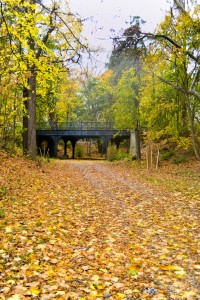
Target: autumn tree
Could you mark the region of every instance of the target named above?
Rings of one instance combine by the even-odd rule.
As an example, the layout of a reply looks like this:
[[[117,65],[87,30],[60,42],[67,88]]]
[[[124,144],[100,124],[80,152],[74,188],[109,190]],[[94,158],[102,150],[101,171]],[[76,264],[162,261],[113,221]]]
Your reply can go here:
[[[143,34],[143,38],[153,39],[155,45],[151,48],[150,53],[155,62],[149,64],[149,71],[154,79],[154,83],[156,76],[166,87],[164,88],[172,91],[165,94],[167,99],[171,94],[171,102],[169,98],[168,107],[175,107],[171,111],[172,119],[174,118],[173,113],[176,109],[177,123],[182,125],[177,128],[180,138],[183,139],[191,135],[194,151],[197,158],[200,159],[198,135],[199,137],[199,119],[199,76],[200,72],[199,65],[199,53],[198,12],[199,8],[198,6],[188,7],[179,1],[175,1],[175,5],[167,15],[155,34]]]
[[[141,78],[143,71],[143,59],[146,54],[146,47],[141,36],[141,28],[144,22],[140,17],[134,17],[130,23],[131,26],[124,30],[121,36],[114,38],[113,45],[113,49],[108,66],[115,71],[116,85],[117,87],[115,95],[116,99],[116,103],[114,105],[116,124],[120,124],[126,127],[127,126],[135,131],[136,149],[136,154],[138,159],[141,159],[141,155],[140,146],[141,142],[140,117],[139,110],[140,102]]]
[[[198,15],[199,5],[187,5],[183,2],[176,0],[169,13],[165,17],[164,21],[159,25],[158,30],[154,33],[147,33],[141,32],[139,38],[132,35],[128,36],[135,41],[139,41],[143,40],[149,49],[149,56],[145,63],[146,67],[146,71],[150,74],[153,93],[152,95],[153,111],[147,106],[148,115],[152,120],[153,112],[158,114],[160,106],[160,116],[164,114],[164,110],[168,109],[169,122],[165,122],[166,118],[160,117],[161,124],[160,131],[166,123],[165,128],[173,130],[171,120],[174,120],[174,116],[177,115],[177,122],[176,131],[178,134],[178,142],[185,141],[186,146],[191,136],[195,155],[200,160],[199,147],[199,142],[198,138],[199,134],[199,65],[199,35],[198,31],[199,23]],[[161,82],[163,87],[160,94],[156,89],[157,78]],[[162,100],[155,102],[155,95]],[[145,78],[149,80],[149,75]],[[145,97],[144,92],[142,97]],[[146,84],[149,85],[148,80]]]
[[[146,55],[143,58],[143,68],[142,81],[143,91],[141,95],[142,100],[150,96],[152,106],[148,106],[149,100],[146,102],[146,107],[143,100],[142,115],[146,113],[151,122],[146,124],[150,127],[152,120],[156,121],[152,127],[164,133],[171,131],[173,137],[174,124],[172,127],[172,120],[175,120],[174,116],[177,115],[177,122],[176,131],[178,138],[185,141],[191,137],[193,148],[197,158],[200,159],[199,148],[199,76],[200,72],[199,67],[199,21],[198,17],[199,5],[186,5],[184,2],[176,0],[174,5],[159,26],[155,33],[147,33],[142,31],[140,27],[136,27],[137,31],[135,33],[135,27],[131,26],[125,30],[123,35],[116,38],[120,46],[127,48],[129,53],[135,50],[135,46],[142,44]]]
[[[1,9],[1,18],[5,34],[7,35],[8,43],[12,57],[12,64],[9,70],[13,73],[20,74],[24,106],[24,118],[23,122],[24,134],[24,149],[31,158],[35,158],[36,154],[36,102],[37,91],[40,91],[40,95],[44,98],[51,85],[55,86],[57,77],[61,71],[66,70],[70,62],[76,63],[80,58],[80,51],[87,48],[81,42],[80,36],[82,28],[81,20],[73,14],[71,12],[67,3],[62,3],[60,6],[56,1],[51,4],[40,1],[33,0],[21,1],[7,1],[0,1]]]

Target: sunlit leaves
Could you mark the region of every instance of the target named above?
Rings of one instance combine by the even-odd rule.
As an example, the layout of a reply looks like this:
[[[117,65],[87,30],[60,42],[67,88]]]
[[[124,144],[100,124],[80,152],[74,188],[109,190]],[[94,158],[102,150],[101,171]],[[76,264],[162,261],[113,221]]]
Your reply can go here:
[[[37,1],[17,1],[7,0],[2,3],[1,9],[2,25],[1,29],[2,43],[0,49],[0,72],[4,74],[4,78],[7,82],[1,81],[2,89],[8,90],[8,86],[12,84],[12,89],[10,94],[6,98],[7,103],[2,110],[0,104],[0,115],[3,119],[1,123],[6,121],[6,125],[9,129],[9,135],[11,135],[11,122],[14,127],[17,122],[21,125],[22,116],[29,114],[28,123],[33,125],[35,121],[35,112],[22,109],[23,101],[33,99],[33,105],[28,105],[34,109],[37,101],[37,108],[38,119],[41,120],[41,114],[45,120],[54,105],[55,110],[55,98],[58,98],[58,87],[60,83],[59,78],[61,72],[67,73],[67,63],[70,61],[76,61],[80,56],[79,52],[87,47],[82,43],[81,38],[82,25],[79,18],[71,13],[68,3],[62,2],[62,9],[55,3],[49,3],[44,5]],[[10,110],[17,111],[21,119],[20,121],[11,115]],[[1,140],[6,140],[6,129],[3,128],[1,135]],[[33,140],[35,140],[34,135],[30,139],[34,153],[36,151]],[[31,84],[33,77],[36,82],[36,91]],[[13,128],[13,143],[15,143],[15,136],[16,130]],[[10,120],[5,117],[5,113],[10,115]],[[23,92],[27,88],[26,100]],[[15,100],[21,98],[18,102]],[[15,102],[13,105],[13,97]]]

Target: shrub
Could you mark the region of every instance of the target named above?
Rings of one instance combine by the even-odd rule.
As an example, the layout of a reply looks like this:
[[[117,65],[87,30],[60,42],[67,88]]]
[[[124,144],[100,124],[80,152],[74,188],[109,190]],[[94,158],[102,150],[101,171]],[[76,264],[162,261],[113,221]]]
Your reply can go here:
[[[167,151],[166,151],[162,153],[161,152],[160,159],[163,160],[167,160],[173,156],[174,154],[175,153],[171,150]]]
[[[115,157],[115,160],[119,161],[120,160],[129,159],[127,160],[131,159],[130,160],[132,159],[132,155],[131,154],[123,153],[117,153]]]
[[[114,161],[117,154],[117,149],[116,145],[109,145],[107,149],[107,160],[112,161]]]
[[[84,151],[83,152],[83,147],[81,145],[77,145],[75,149],[75,156],[79,157],[79,158],[83,157]]]
[[[131,160],[133,159],[133,155],[126,153],[121,153],[117,151],[117,149],[116,145],[112,145],[108,147],[107,152],[107,159],[110,161],[114,161],[127,160]]]
[[[180,163],[186,162],[186,160],[187,160],[185,156],[181,155],[176,157],[175,157],[171,159],[171,162],[175,164],[179,164]]]

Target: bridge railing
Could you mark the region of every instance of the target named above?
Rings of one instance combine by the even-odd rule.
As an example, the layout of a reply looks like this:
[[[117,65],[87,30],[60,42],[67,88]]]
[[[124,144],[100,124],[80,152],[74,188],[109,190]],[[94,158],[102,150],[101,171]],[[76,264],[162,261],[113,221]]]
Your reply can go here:
[[[36,126],[37,130],[80,130],[114,130],[114,123],[112,122],[56,122],[52,123],[46,122],[40,122],[42,123],[37,123]]]

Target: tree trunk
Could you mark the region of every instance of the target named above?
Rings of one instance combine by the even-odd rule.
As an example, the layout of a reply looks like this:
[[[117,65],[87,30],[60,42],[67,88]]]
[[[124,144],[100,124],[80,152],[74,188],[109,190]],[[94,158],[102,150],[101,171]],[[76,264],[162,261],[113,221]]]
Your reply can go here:
[[[22,135],[23,139],[23,155],[27,155],[28,153],[28,101],[29,93],[27,88],[25,86],[23,89],[24,106],[23,123],[23,131]]]
[[[14,152],[15,148],[16,130],[16,106],[17,96],[17,92],[15,88],[15,93],[13,106],[14,112],[13,121],[13,125],[12,140],[12,144],[10,154],[11,156],[13,152]]]
[[[35,159],[36,157],[36,74],[34,70],[33,69],[32,74],[29,79],[29,86],[28,113],[28,118],[29,116],[28,123],[28,154],[30,158]]]
[[[188,105],[188,110],[189,114],[190,124],[192,139],[193,147],[195,155],[198,160],[200,160],[200,152],[199,152],[197,143],[195,133],[194,118],[194,113],[191,108],[190,106],[190,102]]]
[[[141,160],[141,141],[140,130],[138,122],[138,120],[135,128],[135,134],[136,150],[136,156],[137,160]]]

